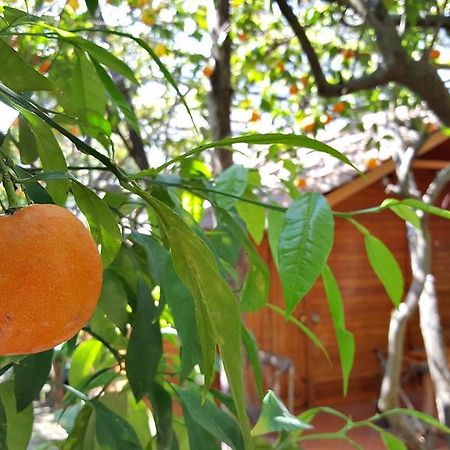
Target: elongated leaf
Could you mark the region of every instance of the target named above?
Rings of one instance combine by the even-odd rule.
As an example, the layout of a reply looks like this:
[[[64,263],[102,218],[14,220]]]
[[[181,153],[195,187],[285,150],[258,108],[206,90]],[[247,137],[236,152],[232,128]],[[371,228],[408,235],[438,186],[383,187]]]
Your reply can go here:
[[[192,419],[209,433],[230,446],[235,450],[244,450],[244,442],[242,434],[236,421],[229,415],[208,400],[202,403],[201,394],[190,390],[176,388],[177,393],[183,406],[183,410],[187,410]]]
[[[131,388],[136,399],[141,400],[145,394],[150,392],[153,384],[159,362],[162,355],[162,341],[159,323],[156,319],[156,307],[152,298],[150,290],[144,282],[138,280],[138,286],[136,298],[136,308],[133,315],[132,322],[132,330],[129,341],[126,357],[126,369]]]
[[[3,415],[0,411],[0,423],[0,443],[4,444],[4,436],[2,436],[1,429],[5,429],[4,418],[6,414],[6,443],[7,443],[6,447],[0,447],[3,450],[26,450],[31,437],[33,421],[33,410],[31,406],[20,412],[17,412],[16,407],[16,402],[14,394],[14,384],[12,381],[8,381],[0,384],[0,402],[3,406]]]
[[[235,144],[244,143],[254,145],[261,145],[282,144],[287,145],[292,147],[307,148],[320,152],[326,153],[336,158],[342,162],[352,167],[358,172],[359,171],[344,154],[321,142],[311,138],[302,135],[275,133],[261,134],[256,133],[238,136],[204,144],[193,149],[169,161],[156,169],[159,172],[163,170],[170,165],[188,158],[212,148],[230,147]],[[141,176],[145,174],[144,171],[140,173]]]
[[[150,203],[159,217],[160,225],[169,243],[174,267],[180,277],[193,294],[196,304],[196,312],[200,341],[202,348],[202,360],[203,368],[211,367],[214,357],[214,353],[205,355],[205,347],[208,352],[211,348],[211,341],[218,344],[223,360],[224,366],[230,385],[247,448],[251,449],[251,440],[247,415],[244,398],[243,378],[243,368],[239,350],[241,343],[241,323],[238,304],[228,284],[219,274],[215,258],[205,243],[177,216],[166,206],[149,196],[145,199]],[[211,372],[207,372],[206,385],[211,382],[210,376]],[[209,329],[211,333],[205,336],[201,333]],[[206,346],[201,342],[207,339]]]
[[[217,438],[207,431],[193,419],[188,409],[183,407],[183,416],[185,423],[188,435],[189,443],[189,450],[206,448],[209,450],[220,450],[223,448]]]
[[[173,416],[172,411],[172,399],[170,394],[159,384],[155,383],[150,393],[150,398],[154,408],[155,419],[157,431],[157,436],[158,450],[171,450],[176,447],[176,437],[172,427],[172,420]]]
[[[256,340],[253,334],[244,325],[242,328],[242,340],[247,353],[247,356],[251,364],[255,380],[255,384],[258,395],[261,400],[263,396],[263,379],[259,357],[258,352],[258,348]]]
[[[381,240],[370,234],[365,234],[365,246],[368,257],[373,270],[384,287],[390,299],[397,308],[400,303],[402,298],[404,287],[404,283],[402,273],[399,265],[394,256],[386,245]]]
[[[137,119],[133,110],[130,104],[124,96],[120,90],[114,82],[110,77],[104,68],[94,59],[93,60],[94,66],[102,82],[112,101],[120,110],[124,115],[126,119],[136,132],[136,133],[140,134],[139,125]]]
[[[86,5],[89,12],[92,16],[94,16],[98,8],[98,0],[85,0]]]
[[[265,213],[264,208],[257,205],[242,201],[237,201],[236,208],[240,216],[244,221],[247,227],[248,231],[256,244],[260,244],[263,238],[265,225]],[[248,193],[244,197],[255,200],[259,199],[253,194]]]
[[[423,412],[412,409],[402,408],[396,408],[378,415],[381,417],[387,417],[398,414],[402,414],[419,419],[425,423],[440,431],[450,435],[450,428],[446,426],[440,422],[435,418]]]
[[[8,450],[7,441],[8,432],[7,421],[6,411],[1,399],[0,397],[0,450]]]
[[[0,80],[4,85],[17,92],[32,91],[38,91],[42,90],[51,91],[55,90],[55,86],[45,77],[35,70],[25,62],[19,54],[1,39],[0,40],[0,58],[1,62],[0,67]]]
[[[96,417],[96,426],[95,428],[97,440],[100,445],[112,450],[142,450],[142,447],[136,434],[136,433],[128,422],[113,412],[97,400],[92,400],[91,403],[95,409]]]
[[[355,349],[354,335],[345,328],[345,316],[342,298],[337,283],[331,270],[326,264],[322,270],[322,278],[330,312],[338,344],[343,380],[343,386],[344,396],[348,391],[348,381],[354,361]]]
[[[405,221],[409,222],[412,225],[417,229],[421,229],[421,225],[420,220],[416,213],[415,213],[414,209],[409,206],[400,204],[398,205],[392,205],[388,208],[398,216]]]
[[[280,236],[278,253],[280,277],[286,304],[286,313],[290,314],[297,304],[311,288],[318,277],[327,259],[332,247],[334,230],[332,212],[325,198],[317,193],[305,193],[292,203],[286,214],[283,229]]]
[[[99,307],[114,324],[122,330],[124,330],[128,319],[128,314],[126,309],[128,302],[127,294],[123,283],[121,279],[111,271],[108,270],[104,272],[101,295],[99,301]]]
[[[271,253],[276,266],[278,267],[279,262],[278,253],[279,242],[281,233],[283,228],[285,217],[285,213],[283,212],[270,209],[268,215],[268,236]]]
[[[14,170],[17,175],[19,179],[23,179],[30,178],[30,181],[24,183],[26,191],[28,195],[34,203],[47,204],[51,204],[55,202],[52,198],[44,188],[43,186],[36,181],[32,179],[32,174],[20,167],[16,165],[14,166]]]
[[[19,147],[21,162],[25,164],[30,164],[34,162],[39,156],[36,141],[33,133],[27,121],[21,116],[19,116]]]
[[[242,290],[240,307],[241,311],[256,311],[266,304],[269,292],[270,274],[267,266],[248,238],[244,231],[234,216],[223,210],[217,210],[216,213],[220,224],[226,224],[230,232],[233,239],[238,241],[244,247],[249,259],[249,268],[245,282]]]
[[[14,366],[15,388],[15,394],[17,407],[17,411],[20,412],[30,405],[37,396],[48,379],[48,377],[51,367],[53,355],[53,350],[31,355],[22,360]]]
[[[72,180],[72,189],[77,205],[88,220],[91,232],[97,244],[101,245],[101,255],[104,268],[110,265],[115,258],[121,246],[121,234],[114,216],[105,202],[101,199],[92,191],[77,181]]]
[[[308,423],[303,422],[293,415],[290,412],[274,392],[269,390],[263,400],[263,407],[258,421],[252,431],[252,435],[256,436],[274,432],[289,432],[299,430],[304,430],[313,428]]]
[[[62,445],[61,450],[84,450],[89,447],[86,447],[85,442],[93,410],[90,405],[86,404],[80,411],[77,416],[73,427],[68,437]]]
[[[78,36],[68,39],[71,43],[85,50],[89,55],[100,63],[108,67],[112,70],[130,80],[135,84],[139,84],[133,72],[130,67],[107,50],[91,41]]]
[[[385,445],[387,450],[407,450],[406,446],[399,438],[383,429],[379,427],[376,427],[376,429],[379,433],[382,440]]]
[[[247,186],[248,174],[247,169],[240,165],[234,164],[221,173],[219,177],[216,179],[215,190],[236,196],[242,196]],[[235,198],[217,195],[216,200],[217,205],[227,210],[233,207],[236,202]]]
[[[100,357],[103,345],[98,341],[91,339],[83,342],[79,344],[72,355],[71,363],[68,375],[70,385],[76,388],[82,388],[86,381],[91,375],[96,361]]]
[[[67,172],[67,166],[64,155],[50,127],[37,117],[23,110],[23,115],[29,123],[34,136],[37,149],[43,168],[47,171],[55,171]],[[63,206],[66,200],[68,191],[68,180],[47,180],[47,189],[56,204]]]

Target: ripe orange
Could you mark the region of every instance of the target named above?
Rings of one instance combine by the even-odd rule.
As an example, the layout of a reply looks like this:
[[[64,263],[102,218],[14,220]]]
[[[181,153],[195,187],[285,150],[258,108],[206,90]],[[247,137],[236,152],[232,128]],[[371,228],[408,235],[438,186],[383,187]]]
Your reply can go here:
[[[247,42],[248,40],[248,36],[243,32],[239,32],[237,35],[238,39],[242,42]]]
[[[149,26],[153,26],[156,20],[152,10],[144,10],[142,13],[141,17],[141,21],[145,24]]]
[[[346,49],[342,50],[341,54],[344,60],[348,60],[355,57],[356,56],[356,52],[354,50],[350,49]]]
[[[309,80],[308,76],[305,75],[300,78],[300,82],[302,83],[303,87],[306,87],[308,84],[308,80]]]
[[[75,335],[91,316],[99,298],[102,282],[102,264],[95,242],[81,221],[67,210],[58,206],[36,204],[15,211],[12,215],[0,216],[0,233],[3,237],[0,241],[0,312],[0,355],[9,355],[35,353],[49,349]]]
[[[46,60],[42,62],[38,69],[41,74],[45,74],[50,68],[51,66],[51,62],[48,60]]]
[[[250,122],[255,122],[260,120],[261,118],[261,116],[259,112],[255,110],[252,113],[252,114],[250,118]]]
[[[333,119],[333,117],[329,114],[328,113],[320,116],[320,122],[325,125],[329,124]]]
[[[160,58],[166,55],[167,55],[167,48],[162,44],[160,43],[156,45],[154,49],[155,54]]]
[[[333,112],[339,114],[343,112],[346,108],[346,104],[343,102],[337,102],[333,107]]]
[[[277,71],[282,72],[280,73],[285,72],[285,66],[283,62],[281,61],[279,61],[276,65],[276,67]]]
[[[289,87],[289,93],[292,95],[297,95],[299,91],[299,89],[297,85],[294,84]]]
[[[433,59],[437,59],[439,58],[441,54],[439,50],[433,49],[432,48],[429,52],[429,58]]]
[[[307,182],[305,178],[300,177],[295,180],[295,185],[300,189],[305,189],[307,186]]]
[[[367,169],[372,170],[378,167],[379,166],[379,162],[377,159],[371,158],[365,162],[365,164]]]
[[[205,66],[203,70],[203,74],[208,78],[211,78],[213,76],[214,72],[214,68],[208,65],[206,66]]]

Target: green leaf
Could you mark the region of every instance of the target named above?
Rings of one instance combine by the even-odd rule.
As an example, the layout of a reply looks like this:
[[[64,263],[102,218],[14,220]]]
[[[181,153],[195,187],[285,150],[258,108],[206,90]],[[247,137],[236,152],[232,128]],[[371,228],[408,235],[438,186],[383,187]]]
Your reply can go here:
[[[171,260],[167,258],[164,268],[164,277],[161,286],[161,291],[163,298],[170,307],[176,328],[182,344],[181,353],[181,371],[180,375],[181,379],[187,378],[196,364],[200,363],[201,357],[201,350],[195,317],[195,307],[194,300],[191,293],[179,278],[174,269]]]
[[[241,343],[241,322],[238,303],[227,282],[220,276],[215,258],[206,244],[168,207],[151,196],[145,198],[158,215],[160,225],[170,245],[172,261],[177,274],[191,291],[195,300],[197,321],[200,340],[202,347],[202,369],[206,371],[206,387],[211,381],[210,367],[214,364],[214,352],[204,353],[213,349],[216,342],[219,347],[246,443],[246,448],[251,449],[251,440],[244,397],[243,376],[243,368],[239,350]]]
[[[256,340],[253,334],[244,325],[242,328],[242,340],[249,360],[252,367],[253,372],[255,380],[256,389],[260,400],[263,396],[263,379],[259,357],[258,352],[258,348]]]
[[[119,329],[124,330],[128,319],[128,314],[126,308],[127,308],[128,300],[127,294],[122,280],[110,270],[104,271],[102,289],[98,305],[100,308],[106,315]]]
[[[27,121],[20,114],[19,119],[19,149],[21,162],[24,164],[30,164],[34,162],[39,156],[36,141],[33,133]]]
[[[381,240],[370,234],[365,234],[365,246],[368,258],[372,268],[380,281],[383,285],[389,297],[395,306],[398,307],[402,298],[404,287],[404,283],[401,269],[394,256],[386,245]]]
[[[290,432],[298,430],[304,430],[313,428],[307,423],[303,422],[289,412],[285,405],[281,401],[274,392],[269,390],[263,400],[263,407],[259,418],[252,431],[252,435],[255,436],[275,432]]]
[[[21,412],[30,405],[39,393],[46,382],[47,382],[52,363],[53,355],[53,350],[49,350],[47,351],[30,355],[16,364],[14,365],[15,389],[15,394],[17,407],[17,411]]]
[[[279,242],[284,223],[286,213],[272,209],[270,209],[268,215],[268,234],[269,244],[273,260],[277,268],[279,263],[278,252]]]
[[[97,244],[101,245],[101,255],[104,268],[108,267],[115,258],[120,249],[122,239],[120,231],[115,218],[107,204],[92,191],[77,181],[72,179],[72,190],[77,204],[81,211],[87,217],[91,232]]]
[[[161,171],[173,164],[212,148],[230,147],[235,144],[242,143],[246,143],[252,145],[260,145],[283,144],[292,147],[307,148],[330,155],[353,168],[359,173],[359,171],[344,154],[336,150],[328,145],[314,139],[301,135],[292,134],[272,133],[265,134],[253,133],[224,139],[217,141],[207,143],[197,147],[169,161],[156,169],[157,173]],[[146,173],[144,171],[139,174],[139,177]]]
[[[413,409],[399,408],[395,408],[379,415],[379,417],[387,417],[398,414],[402,414],[419,419],[425,423],[447,434],[450,434],[450,428],[441,423],[440,421],[433,417],[425,413]]]
[[[200,394],[191,390],[183,389],[176,387],[176,391],[179,397],[183,407],[183,411],[187,411],[193,420],[206,431],[216,437],[222,442],[227,444],[235,450],[244,450],[244,442],[242,434],[236,421],[228,414],[216,406],[215,404],[208,400],[202,403]]]
[[[215,185],[214,190],[220,192],[233,195],[233,196],[240,197],[246,191],[248,176],[248,170],[241,165],[234,164],[221,173],[217,179]],[[220,195],[216,195],[216,202],[218,206],[226,210],[232,209],[236,202],[236,198],[229,197]]]
[[[142,450],[142,447],[134,430],[128,422],[102,404],[99,400],[92,400],[91,403],[95,409],[96,417],[95,430],[98,443],[110,450]]]
[[[21,112],[30,125],[32,131],[34,136],[38,153],[44,170],[49,171],[56,171],[67,172],[67,166],[64,155],[53,133],[51,128],[40,119],[34,115],[26,111]],[[68,189],[68,180],[47,180],[47,190],[57,205],[64,206],[67,197]]]
[[[139,124],[134,112],[130,104],[124,96],[123,94],[114,82],[110,77],[104,68],[93,58],[93,63],[99,77],[105,89],[109,95],[112,101],[120,110],[124,115],[126,119],[136,132],[140,136]]]
[[[403,220],[408,222],[412,225],[419,230],[421,229],[421,223],[419,218],[415,212],[414,209],[409,206],[398,204],[400,205],[391,205],[390,208],[392,212],[393,212]]]
[[[89,54],[95,60],[131,81],[135,84],[139,84],[133,72],[130,67],[107,50],[91,41],[78,36],[68,38],[69,41],[76,46],[81,48]]]
[[[100,358],[103,346],[99,341],[92,339],[81,342],[78,346],[77,346],[72,356],[69,370],[68,375],[70,385],[76,388],[82,388],[86,381],[91,375],[96,361]]]
[[[7,428],[7,420],[6,411],[3,405],[1,398],[0,399],[0,450],[8,450],[7,441],[8,434],[7,433],[8,429]]]
[[[240,216],[246,224],[248,231],[256,244],[260,244],[263,238],[265,226],[265,211],[263,207],[243,201],[237,201],[236,208]],[[245,197],[256,201],[259,200],[257,196],[248,192]]]
[[[207,431],[193,419],[187,407],[183,407],[183,416],[188,434],[189,444],[189,449],[191,450],[204,448],[210,450],[221,450],[222,447],[217,438]]]
[[[28,195],[34,203],[47,204],[51,204],[55,202],[52,198],[40,183],[33,179],[32,174],[19,166],[15,165],[14,170],[16,174],[19,179],[23,179],[30,178],[30,180],[24,182],[25,188]]]
[[[55,90],[55,86],[45,77],[35,70],[24,61],[20,55],[0,38],[0,58],[1,62],[0,67],[0,81],[9,88],[17,92],[32,91],[38,91],[42,90],[51,91]]]
[[[171,450],[174,448],[178,448],[176,442],[176,437],[172,427],[172,421],[173,417],[172,410],[172,399],[169,393],[159,384],[155,382],[150,393],[150,397],[154,410],[154,414],[157,432],[157,436],[158,450]]]
[[[286,304],[286,314],[290,314],[298,303],[311,288],[318,277],[327,259],[332,247],[334,230],[332,213],[328,203],[322,195],[317,193],[305,193],[293,202],[286,213],[283,229],[280,236],[278,258],[280,277]]]
[[[11,450],[26,450],[31,437],[33,421],[33,410],[31,406],[20,412],[17,412],[16,407],[16,402],[14,394],[14,385],[13,381],[8,381],[0,384],[0,403],[2,403],[4,412],[0,416],[0,421],[4,425],[0,424],[0,443],[2,442],[2,436],[1,429],[5,427],[4,422],[4,416],[6,413],[6,422],[7,434],[6,438],[7,446],[2,448],[0,445],[0,449]]]
[[[354,361],[355,349],[354,335],[345,328],[345,316],[343,302],[340,291],[333,274],[328,265],[325,265],[322,270],[322,278],[324,285],[325,291],[338,345],[343,379],[343,387],[344,395],[347,395],[349,378]]]
[[[75,422],[74,426],[69,435],[62,445],[61,450],[84,450],[89,448],[85,443],[88,433],[90,421],[93,414],[94,413],[92,407],[87,403],[80,411],[77,416]]]
[[[10,27],[17,26],[21,24],[28,23],[32,23],[40,20],[39,16],[32,15],[24,11],[8,6],[3,6],[3,15]]]
[[[376,427],[376,429],[379,433],[382,440],[385,445],[387,450],[407,450],[407,448],[405,444],[397,437],[391,433],[390,433],[379,427]]]
[[[156,315],[156,307],[150,291],[147,285],[139,279],[136,298],[136,307],[133,312],[131,324],[132,328],[126,356],[126,369],[131,388],[136,399],[138,400],[142,399],[144,395],[150,392],[152,387],[160,359],[162,355],[162,341],[160,327]]]
[[[86,6],[89,12],[92,16],[94,16],[98,8],[98,0],[85,0]]]

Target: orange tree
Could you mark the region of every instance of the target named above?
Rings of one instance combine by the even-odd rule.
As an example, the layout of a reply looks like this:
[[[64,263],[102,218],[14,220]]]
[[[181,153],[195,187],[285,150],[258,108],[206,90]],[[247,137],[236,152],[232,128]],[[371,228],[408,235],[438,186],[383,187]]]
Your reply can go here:
[[[179,152],[174,156],[169,151],[160,163],[142,157],[143,140],[154,149],[161,143],[152,141],[152,126],[130,105],[130,95],[149,74],[139,58],[130,58],[131,48],[157,66],[159,82],[176,95],[181,110],[196,123],[198,118],[185,90],[175,68],[163,62],[168,46],[108,26],[98,17],[98,2],[89,0],[78,15],[79,3],[69,0],[57,16],[48,15],[48,2],[35,1],[36,14],[4,5],[0,22],[0,101],[20,113],[17,125],[11,126],[2,137],[0,165],[4,190],[2,201],[6,221],[17,220],[34,204],[57,204],[83,216],[100,251],[103,268],[103,285],[97,308],[87,324],[72,339],[44,352],[22,355],[3,354],[0,360],[0,447],[14,450],[26,448],[33,420],[31,404],[46,383],[53,359],[69,368],[61,417],[70,435],[59,447],[69,449],[177,449],[216,449],[224,442],[234,449],[271,448],[294,448],[304,440],[335,438],[351,441],[346,432],[355,427],[376,428],[389,448],[405,448],[399,439],[376,425],[379,414],[358,423],[329,408],[308,410],[297,417],[290,413],[273,392],[263,393],[256,344],[241,321],[241,312],[258,311],[268,299],[268,272],[247,235],[258,241],[264,226],[266,208],[278,212],[281,219],[269,224],[285,297],[287,318],[320,275],[325,283],[340,353],[345,392],[354,354],[353,336],[345,327],[342,299],[332,273],[326,263],[333,241],[334,214],[322,194],[293,192],[293,201],[288,209],[258,201],[261,186],[256,172],[235,164],[214,179],[201,156],[213,148],[232,149],[236,143],[254,147],[301,148],[325,153],[351,166],[346,156],[320,141],[295,133],[244,134],[214,142],[202,142],[193,125],[189,142],[180,130],[166,141]],[[241,346],[246,349],[261,397],[261,413],[256,425],[248,422],[243,385]],[[411,221],[416,209],[448,217],[449,213],[417,200],[390,200],[366,212],[392,209]],[[303,435],[313,417],[321,411],[339,415],[347,422],[340,431],[326,435]],[[367,255],[374,267],[397,266],[388,249],[367,230],[359,227],[374,250]],[[400,300],[402,280],[397,271],[375,270],[396,306]],[[229,396],[212,388],[220,357],[231,389]],[[212,207],[218,224],[211,233],[200,226],[204,204]],[[49,309],[49,333],[58,333],[70,320]],[[234,270],[241,247],[247,254],[251,268],[243,277]],[[15,314],[24,314],[18,324],[37,319],[25,302],[15,306]],[[416,416],[446,432],[450,430],[419,412],[407,410],[402,413]],[[144,17],[132,12],[133,17],[153,26],[159,19],[146,10]],[[24,264],[23,271],[43,263],[36,251]],[[8,268],[16,259],[5,244],[3,259]],[[60,233],[59,225],[48,222],[45,237]],[[50,280],[59,273],[41,266],[39,273]],[[23,239],[33,239],[35,222],[23,230]],[[78,266],[90,262],[68,257],[62,264]],[[49,288],[48,302],[54,304],[62,300]],[[16,270],[13,281],[18,287],[26,277]],[[160,123],[176,121],[177,117],[161,116]],[[123,148],[116,142],[126,130]],[[33,295],[35,287],[31,282],[24,287]],[[6,320],[14,324],[14,317],[2,317],[1,328]],[[29,337],[37,346],[41,334]],[[188,80],[186,87],[194,90],[196,83]],[[76,295],[68,302],[85,302]],[[23,325],[17,325],[16,334],[24,333]],[[271,432],[277,439],[262,439]],[[385,417],[402,411],[390,410]]]

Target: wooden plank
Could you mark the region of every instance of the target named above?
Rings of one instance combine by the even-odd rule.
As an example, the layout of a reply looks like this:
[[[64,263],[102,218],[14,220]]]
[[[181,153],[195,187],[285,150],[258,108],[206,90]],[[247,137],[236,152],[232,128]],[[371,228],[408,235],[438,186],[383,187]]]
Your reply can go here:
[[[440,170],[450,165],[450,161],[442,160],[434,160],[422,159],[418,159],[413,162],[412,167],[415,169],[437,170]]]

